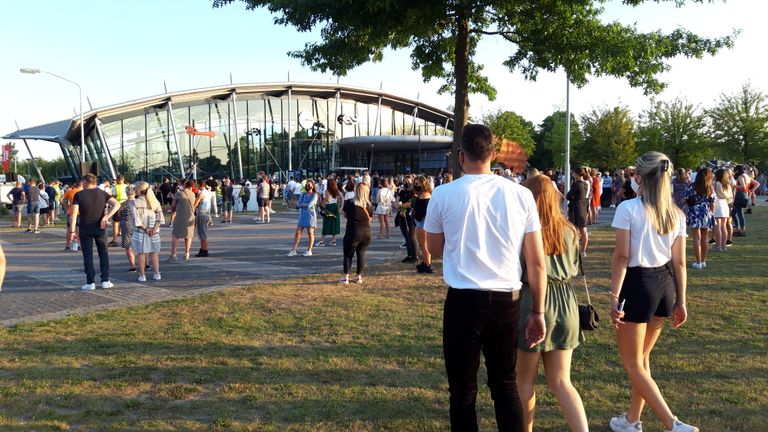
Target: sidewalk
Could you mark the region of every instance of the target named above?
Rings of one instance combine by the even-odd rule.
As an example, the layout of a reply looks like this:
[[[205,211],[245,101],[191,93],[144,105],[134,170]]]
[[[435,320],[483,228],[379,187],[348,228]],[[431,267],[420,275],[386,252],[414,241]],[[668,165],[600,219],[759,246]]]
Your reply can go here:
[[[295,228],[297,213],[280,212],[274,214],[270,224],[257,224],[252,214],[236,214],[232,224],[221,224],[221,218],[215,219],[210,231],[210,258],[191,258],[188,262],[168,263],[171,230],[165,227],[161,231],[162,240],[161,267],[162,280],[154,282],[148,270],[148,282],[137,283],[137,273],[127,273],[128,265],[123,248],[110,247],[110,280],[115,284],[114,288],[104,290],[99,287],[98,258],[95,259],[97,290],[88,292],[79,289],[85,282],[81,253],[64,252],[65,227],[61,225],[43,229],[41,234],[33,234],[7,228],[0,230],[0,237],[7,261],[6,278],[0,294],[0,325],[8,326],[23,322],[56,319],[73,314],[145,304],[160,301],[187,297],[238,286],[250,286],[302,275],[328,273],[333,280],[341,273],[343,236],[339,236],[337,246],[316,247],[312,257],[287,257]],[[399,247],[403,240],[398,229],[392,230],[392,238],[380,240],[375,238],[378,229],[374,227],[374,239],[366,256],[369,266],[397,260],[406,254]],[[198,252],[199,242],[196,237],[193,241],[192,255]],[[305,233],[298,251],[306,250],[307,240]],[[322,221],[318,221],[317,233],[321,232]]]

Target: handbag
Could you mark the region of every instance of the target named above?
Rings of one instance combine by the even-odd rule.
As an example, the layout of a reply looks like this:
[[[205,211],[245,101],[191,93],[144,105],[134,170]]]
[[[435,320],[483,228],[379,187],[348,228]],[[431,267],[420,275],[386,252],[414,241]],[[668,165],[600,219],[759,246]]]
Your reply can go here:
[[[322,217],[331,218],[335,218],[336,216],[334,213],[328,210],[323,206],[318,206],[319,210]]]
[[[583,268],[581,256],[579,256],[579,265],[587,297],[587,304],[579,304],[578,308],[579,312],[579,318],[580,326],[583,331],[590,331],[598,328],[599,316],[596,310],[591,303],[587,281]]]

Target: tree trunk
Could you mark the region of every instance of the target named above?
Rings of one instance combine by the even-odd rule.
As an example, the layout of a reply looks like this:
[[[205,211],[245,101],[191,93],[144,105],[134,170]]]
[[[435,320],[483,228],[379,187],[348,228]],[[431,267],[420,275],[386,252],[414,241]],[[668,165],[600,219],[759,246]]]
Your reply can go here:
[[[469,25],[468,10],[462,9],[457,11],[457,15],[456,20],[457,28],[455,48],[455,62],[454,66],[455,88],[453,140],[451,151],[451,166],[454,177],[458,178],[462,175],[460,167],[458,154],[461,146],[461,137],[463,129],[467,122],[469,105],[468,94],[469,67],[468,63],[469,55]]]

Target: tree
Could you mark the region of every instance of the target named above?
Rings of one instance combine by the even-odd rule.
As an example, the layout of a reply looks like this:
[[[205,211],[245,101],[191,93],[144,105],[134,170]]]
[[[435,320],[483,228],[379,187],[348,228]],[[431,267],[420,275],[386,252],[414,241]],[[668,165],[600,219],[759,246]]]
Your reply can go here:
[[[651,107],[640,115],[637,133],[637,142],[638,154],[653,150],[665,153],[676,167],[696,167],[704,159],[713,155],[705,133],[706,123],[706,118],[697,107],[683,99],[678,97],[671,102],[663,102],[652,100]]]
[[[710,39],[679,28],[668,34],[658,31],[644,33],[618,22],[604,23],[600,20],[602,0],[447,0],[437,1],[370,0],[346,1],[252,0],[242,0],[250,10],[264,7],[277,16],[274,23],[307,32],[321,26],[322,43],[308,42],[303,49],[288,54],[315,70],[330,71],[339,76],[364,63],[382,61],[385,49],[411,48],[412,68],[421,70],[425,82],[435,78],[445,80],[440,92],[454,92],[454,138],[452,148],[453,173],[459,174],[458,157],[461,131],[467,122],[470,92],[483,94],[493,101],[497,92],[482,73],[483,66],[473,61],[477,46],[483,36],[501,37],[515,47],[503,63],[512,72],[519,71],[528,79],[535,80],[539,70],[554,71],[562,67],[572,83],[580,87],[586,84],[588,76],[613,76],[626,78],[631,86],[643,88],[646,93],[657,93],[665,86],[656,76],[670,68],[666,60],[680,55],[699,58],[705,53],[714,54],[723,48],[732,46],[734,35]],[[212,0],[215,8],[235,2],[234,0]],[[623,0],[626,5],[636,6],[649,0]],[[654,0],[673,1],[681,7],[686,0]]]
[[[533,166],[543,169],[552,167],[561,169],[565,166],[566,111],[556,111],[543,120],[536,135],[536,146],[532,155],[529,159],[529,163]],[[583,138],[580,126],[574,115],[571,113],[571,126],[570,130],[571,140],[571,146],[575,148],[580,146]]]
[[[728,156],[741,159],[744,163],[753,162],[768,155],[768,105],[766,101],[766,95],[757,89],[753,89],[749,83],[745,83],[739,91],[731,95],[721,94],[718,106],[706,112],[710,119],[710,131],[713,141],[718,145],[718,149]]]
[[[596,166],[607,169],[613,169],[626,166],[632,163],[637,156],[635,147],[634,122],[627,107],[618,106],[611,109],[607,108],[600,110],[594,109],[588,114],[582,116],[582,122],[584,134],[584,139],[581,145],[574,148],[574,159],[579,165]]]
[[[484,115],[480,122],[486,125],[492,130],[495,137],[500,140],[505,138],[517,143],[530,155],[535,147],[534,134],[534,127],[532,122],[526,120],[521,116],[514,112],[500,110]]]

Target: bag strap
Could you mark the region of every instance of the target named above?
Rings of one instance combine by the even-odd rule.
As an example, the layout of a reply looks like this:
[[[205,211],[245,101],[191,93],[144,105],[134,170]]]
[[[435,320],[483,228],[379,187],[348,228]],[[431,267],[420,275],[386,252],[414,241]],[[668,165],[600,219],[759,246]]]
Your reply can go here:
[[[579,252],[578,259],[579,266],[581,273],[583,282],[587,297],[587,304],[591,305],[591,300],[590,296],[587,282],[587,278],[584,272],[581,254]]]

